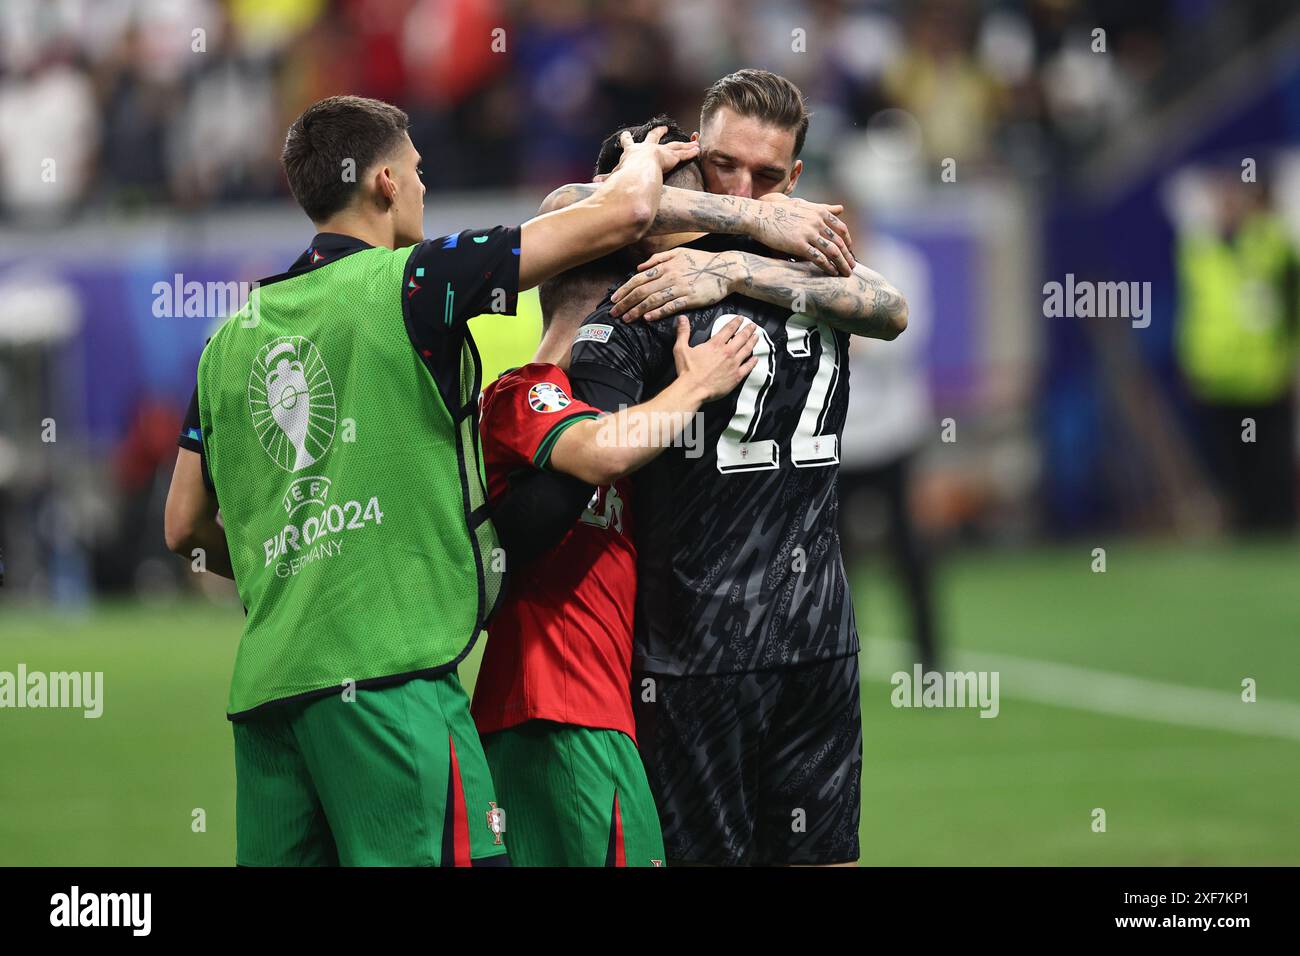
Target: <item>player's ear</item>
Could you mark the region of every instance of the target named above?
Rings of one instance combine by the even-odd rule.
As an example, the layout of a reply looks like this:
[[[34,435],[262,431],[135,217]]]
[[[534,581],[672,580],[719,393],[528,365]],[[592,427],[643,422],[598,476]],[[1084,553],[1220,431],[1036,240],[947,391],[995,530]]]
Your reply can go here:
[[[794,190],[802,170],[802,160],[797,159],[794,163],[789,183],[784,191],[786,195],[792,194]]]
[[[383,201],[385,207],[391,206],[395,200],[397,189],[396,183],[393,177],[391,168],[383,165],[375,174],[376,193]]]

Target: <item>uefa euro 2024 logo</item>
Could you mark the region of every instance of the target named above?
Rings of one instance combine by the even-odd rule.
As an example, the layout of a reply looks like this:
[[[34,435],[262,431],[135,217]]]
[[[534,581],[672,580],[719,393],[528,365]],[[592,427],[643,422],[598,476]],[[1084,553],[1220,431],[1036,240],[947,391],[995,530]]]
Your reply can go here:
[[[330,448],[336,427],[337,412],[335,395],[329,373],[316,346],[301,335],[277,338],[266,345],[254,361],[248,388],[250,409],[254,426],[263,448],[279,466],[292,473],[308,467],[320,460]]]

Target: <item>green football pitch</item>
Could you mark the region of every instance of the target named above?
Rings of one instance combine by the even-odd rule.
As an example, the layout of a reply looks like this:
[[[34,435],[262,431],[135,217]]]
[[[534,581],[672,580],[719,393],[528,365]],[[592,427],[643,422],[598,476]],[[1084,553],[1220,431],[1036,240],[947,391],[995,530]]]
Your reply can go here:
[[[867,563],[852,571],[864,651],[862,863],[904,865],[1300,864],[1300,603],[1296,599],[1296,545],[1180,546],[1099,542],[1059,548],[949,555],[941,569],[942,618],[949,651],[944,669],[998,673],[998,716],[982,719],[979,710],[893,707],[891,674],[905,666],[904,619],[886,567]],[[222,708],[242,615],[237,605],[188,600],[178,603],[102,605],[81,615],[0,606],[0,671],[103,671],[105,708],[98,720],[63,710],[0,709],[0,865],[229,865],[234,845],[232,742]],[[1107,571],[1093,574],[1091,550],[1107,547]],[[461,671],[471,685],[481,645]],[[1241,700],[1245,679],[1255,681],[1257,700]],[[199,809],[206,825],[201,833],[192,824]]]

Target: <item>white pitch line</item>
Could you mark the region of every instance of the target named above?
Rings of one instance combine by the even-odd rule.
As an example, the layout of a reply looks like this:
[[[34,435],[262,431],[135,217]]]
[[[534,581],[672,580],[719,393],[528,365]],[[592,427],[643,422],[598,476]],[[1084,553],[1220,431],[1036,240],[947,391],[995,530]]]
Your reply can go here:
[[[999,694],[1072,709],[1185,726],[1300,741],[1300,704],[1290,701],[1262,699],[1252,703],[1242,701],[1239,693],[1196,688],[1081,667],[1020,657],[952,649],[941,666],[954,671],[999,671]],[[909,643],[890,639],[872,639],[863,643],[864,670],[869,676],[887,679],[899,669],[911,674],[914,657]]]

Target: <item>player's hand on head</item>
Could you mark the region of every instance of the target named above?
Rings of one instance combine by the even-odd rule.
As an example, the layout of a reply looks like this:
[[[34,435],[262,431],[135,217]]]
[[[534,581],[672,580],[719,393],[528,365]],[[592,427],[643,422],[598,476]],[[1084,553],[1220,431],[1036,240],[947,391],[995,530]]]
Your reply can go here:
[[[641,318],[651,321],[716,304],[734,291],[734,284],[740,275],[741,260],[735,252],[712,253],[682,248],[677,248],[656,254],[638,267],[638,272],[613,293],[611,314],[627,323]]]
[[[705,402],[725,396],[735,389],[756,365],[757,359],[753,352],[758,335],[758,325],[737,316],[717,331],[706,341],[694,347],[689,345],[690,323],[686,316],[677,316],[677,335],[673,353],[679,380],[685,380],[701,390]]]
[[[700,150],[697,142],[661,144],[660,140],[667,131],[667,127],[659,126],[650,131],[642,142],[634,142],[630,131],[625,131],[619,136],[622,153],[616,171],[628,162],[653,161],[657,163],[662,173],[668,173],[682,162],[695,158]]]
[[[851,234],[841,217],[843,205],[814,203],[788,196],[782,193],[770,193],[759,198],[770,207],[758,220],[755,238],[769,247],[801,260],[813,262],[829,275],[849,276],[856,263],[852,251]]]

